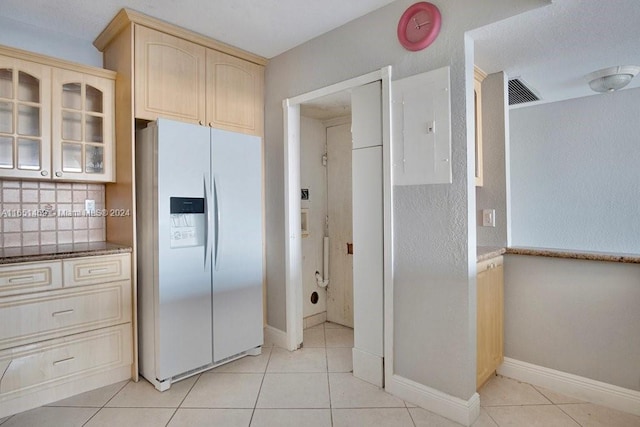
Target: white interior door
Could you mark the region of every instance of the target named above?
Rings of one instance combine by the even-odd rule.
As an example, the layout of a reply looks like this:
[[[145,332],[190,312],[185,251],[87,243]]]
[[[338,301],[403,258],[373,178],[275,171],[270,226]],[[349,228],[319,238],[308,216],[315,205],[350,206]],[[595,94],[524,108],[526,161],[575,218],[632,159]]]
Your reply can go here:
[[[353,260],[352,255],[348,253],[348,244],[353,244],[352,221],[352,146],[351,123],[328,127],[326,131],[327,143],[327,153],[328,229],[330,246],[329,253],[329,272],[330,283],[327,289],[327,320],[336,323],[350,327],[354,327],[353,318]]]

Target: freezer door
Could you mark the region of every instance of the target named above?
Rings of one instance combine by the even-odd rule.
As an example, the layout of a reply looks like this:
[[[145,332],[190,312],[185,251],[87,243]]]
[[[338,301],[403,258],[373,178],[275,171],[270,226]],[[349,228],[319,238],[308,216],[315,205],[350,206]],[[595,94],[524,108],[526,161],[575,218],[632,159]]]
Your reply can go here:
[[[162,119],[158,122],[158,151],[157,198],[158,232],[158,285],[156,323],[157,379],[163,380],[205,365],[212,363],[211,251],[210,244],[212,240],[208,204],[211,200],[210,189],[210,128]],[[144,216],[145,212],[138,212]]]
[[[259,137],[212,129],[212,185],[215,204],[213,215],[217,234],[214,242],[213,257],[213,344],[214,362],[263,344],[262,284],[263,272],[262,201],[262,164],[261,141]]]

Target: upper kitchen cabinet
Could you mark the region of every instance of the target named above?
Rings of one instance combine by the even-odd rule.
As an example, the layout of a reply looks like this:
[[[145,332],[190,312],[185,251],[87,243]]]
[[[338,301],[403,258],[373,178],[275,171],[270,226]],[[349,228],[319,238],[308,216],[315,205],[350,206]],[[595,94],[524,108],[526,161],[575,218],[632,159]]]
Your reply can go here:
[[[206,88],[207,92],[206,107],[207,122],[209,126],[234,131],[256,135],[261,135],[263,128],[263,101],[264,67],[215,50],[208,49],[206,57]]]
[[[113,181],[115,165],[114,118],[115,73],[109,71],[72,63],[7,47],[0,47],[0,178],[16,178],[25,179],[108,182]]]
[[[203,124],[205,112],[205,48],[174,36],[142,26],[135,26],[135,33],[135,117],[148,120],[154,120],[161,116],[183,121]]]
[[[263,136],[264,120],[264,71],[265,59],[255,55],[128,9],[122,9],[95,41],[94,45],[105,54],[105,66],[119,72],[130,86],[123,87],[117,99],[131,100],[134,106],[132,119],[154,120],[163,117],[259,136]]]
[[[81,181],[113,181],[114,173],[114,100],[115,84],[113,80],[62,69],[54,69],[52,75],[53,94],[52,155],[54,179]]]
[[[51,163],[50,159],[51,81],[51,67],[3,55],[0,49],[0,177],[15,178],[49,178]]]

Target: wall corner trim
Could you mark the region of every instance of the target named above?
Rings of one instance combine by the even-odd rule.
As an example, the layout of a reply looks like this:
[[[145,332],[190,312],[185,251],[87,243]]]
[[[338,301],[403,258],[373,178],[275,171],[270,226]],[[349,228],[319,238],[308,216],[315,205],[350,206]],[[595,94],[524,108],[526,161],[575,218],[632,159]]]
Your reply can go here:
[[[640,416],[640,392],[568,373],[505,357],[504,362],[498,369],[498,374],[534,385],[540,386],[565,395]]]
[[[473,422],[477,419],[480,413],[480,399],[478,393],[474,393],[472,397],[467,401],[447,394],[440,391],[397,375],[393,375],[391,381],[387,381],[386,387],[386,391],[396,396],[437,414],[466,426],[471,426]]]

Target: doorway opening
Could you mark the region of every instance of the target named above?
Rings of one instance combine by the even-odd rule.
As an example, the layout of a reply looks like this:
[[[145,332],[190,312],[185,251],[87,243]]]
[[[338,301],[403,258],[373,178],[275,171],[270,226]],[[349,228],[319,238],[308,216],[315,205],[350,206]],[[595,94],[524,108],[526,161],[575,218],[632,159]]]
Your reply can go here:
[[[287,348],[292,351],[304,344],[303,329],[328,321],[354,330],[353,375],[383,387],[386,374],[392,374],[392,338],[391,223],[390,94],[390,66],[375,72],[284,101],[285,149],[285,196]],[[374,141],[369,145],[355,143],[356,139]],[[354,251],[360,262],[353,267]]]
[[[311,328],[327,321],[353,329],[353,276],[352,253],[353,236],[352,229],[352,216],[351,153],[352,147],[351,124],[351,98],[349,90],[301,104],[300,121],[300,181],[301,189],[302,263],[303,328]]]

